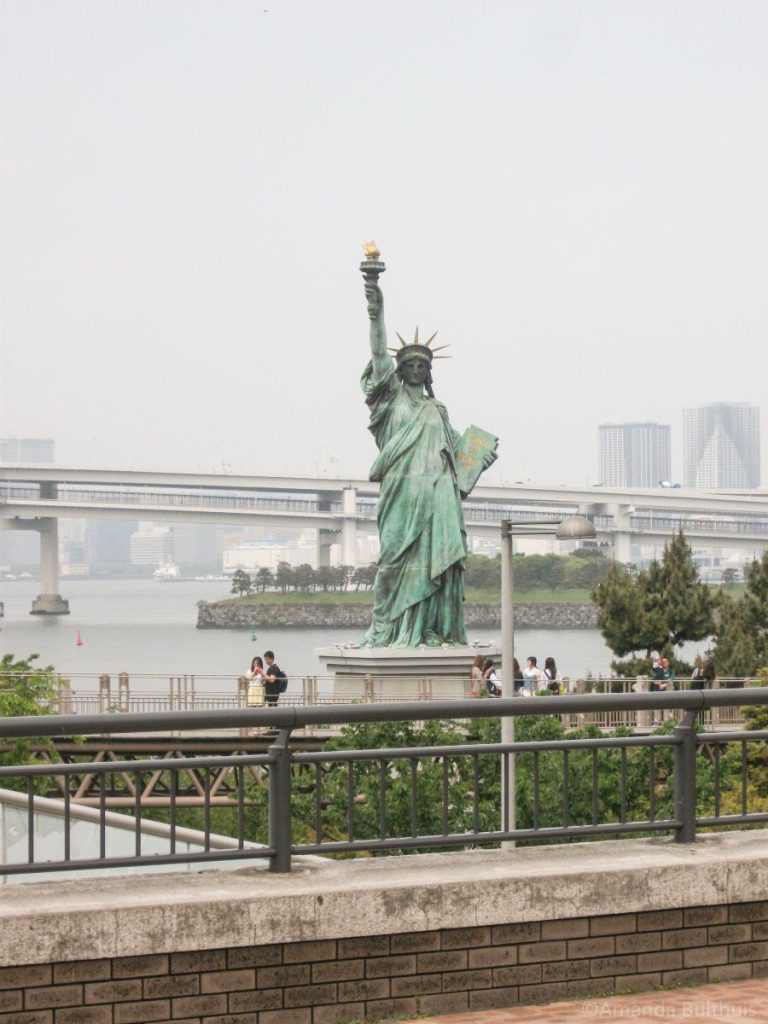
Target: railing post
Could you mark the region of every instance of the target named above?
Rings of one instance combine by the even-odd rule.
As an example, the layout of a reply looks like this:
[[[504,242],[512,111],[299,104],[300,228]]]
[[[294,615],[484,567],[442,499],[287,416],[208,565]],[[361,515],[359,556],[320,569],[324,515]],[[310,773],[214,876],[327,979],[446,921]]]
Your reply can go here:
[[[305,705],[312,706],[317,703],[317,677],[312,675],[303,677],[302,685],[303,701]]]
[[[711,709],[711,716],[709,726],[713,731],[720,726],[721,715],[719,706],[713,706]],[[716,676],[711,683],[711,689],[716,690],[720,688],[720,684],[719,680]]]
[[[673,735],[677,741],[675,748],[674,807],[675,817],[681,822],[675,832],[675,841],[679,843],[693,843],[696,838],[696,737],[694,727],[697,711],[688,711],[681,722],[674,728]]]
[[[276,741],[268,748],[272,758],[270,765],[268,786],[269,800],[268,818],[269,844],[274,851],[270,861],[270,871],[284,873],[291,872],[292,822],[291,785],[291,772],[292,752],[288,745],[291,728],[281,730]]]
[[[652,712],[647,708],[636,713],[636,724],[638,727],[652,729]],[[647,676],[637,675],[635,683],[635,692],[642,693],[649,692],[649,685],[650,681]]]
[[[121,672],[118,677],[119,711],[128,713],[130,700],[129,693],[129,677],[127,673]]]
[[[71,680],[67,678],[59,677],[58,682],[58,713],[64,715],[68,715],[73,713],[72,699]]]
[[[110,685],[110,676],[102,673],[99,677],[99,698],[100,712],[105,713],[109,711],[111,702]]]

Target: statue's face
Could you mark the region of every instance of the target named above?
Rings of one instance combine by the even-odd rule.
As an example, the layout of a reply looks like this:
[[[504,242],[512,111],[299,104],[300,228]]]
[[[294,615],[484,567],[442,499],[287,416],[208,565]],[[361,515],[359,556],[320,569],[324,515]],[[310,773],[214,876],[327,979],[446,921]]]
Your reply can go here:
[[[400,364],[400,369],[402,377],[405,383],[413,385],[424,386],[429,374],[430,366],[429,361],[419,356],[415,356],[404,360]]]

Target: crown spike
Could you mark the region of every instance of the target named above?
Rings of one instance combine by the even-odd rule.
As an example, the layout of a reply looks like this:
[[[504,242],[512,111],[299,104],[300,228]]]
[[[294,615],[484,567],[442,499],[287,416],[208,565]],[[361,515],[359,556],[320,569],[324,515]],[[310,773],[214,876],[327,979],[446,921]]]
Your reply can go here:
[[[398,332],[396,332],[396,335],[400,341],[401,345],[401,347],[405,347],[407,343],[406,342]]]
[[[434,339],[436,336],[438,332],[437,331],[433,333],[433,334],[425,343],[426,346],[431,348],[431,343]]]
[[[437,346],[432,349],[433,352],[436,352],[442,350],[446,348],[451,347],[450,344],[444,344],[446,345]],[[445,358],[449,358],[447,357],[442,357]]]
[[[413,344],[419,344],[419,329],[418,324],[415,329],[414,340]]]

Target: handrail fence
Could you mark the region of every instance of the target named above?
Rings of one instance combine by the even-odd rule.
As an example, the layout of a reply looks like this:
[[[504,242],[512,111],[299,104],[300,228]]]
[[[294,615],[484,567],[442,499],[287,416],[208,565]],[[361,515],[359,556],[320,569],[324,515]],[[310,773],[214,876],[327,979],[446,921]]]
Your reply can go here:
[[[306,706],[118,715],[63,715],[0,719],[0,737],[15,738],[78,734],[195,731],[252,727],[256,721],[274,731],[274,741],[265,753],[180,759],[11,766],[0,767],[0,787],[11,783],[26,792],[28,846],[26,860],[0,865],[0,873],[20,874],[88,868],[252,858],[266,859],[271,871],[290,872],[292,857],[302,854],[346,854],[475,846],[507,842],[671,833],[677,842],[694,842],[698,828],[763,825],[768,813],[749,806],[748,746],[768,742],[768,731],[696,732],[696,720],[703,712],[768,704],[768,687],[737,690],[561,696],[538,700],[508,699]],[[613,712],[628,704],[637,712],[673,712],[681,716],[670,733],[503,743],[477,743],[308,752],[291,750],[290,737],[294,729],[344,723],[422,722],[441,719],[461,723],[467,735],[474,720],[504,717],[570,716],[583,721],[596,712]],[[98,775],[101,836],[98,857],[74,858],[69,840],[71,803],[67,775]],[[490,772],[508,777],[510,759],[532,758],[532,822],[523,827],[483,801],[483,780]],[[163,779],[169,794],[170,839],[166,853],[144,855],[141,847],[142,782],[147,772]],[[204,850],[177,852],[179,776],[193,769],[202,776]],[[35,801],[41,785],[63,793],[64,855],[56,860],[40,858],[36,844]],[[108,857],[104,823],[108,798],[126,784],[134,793],[135,852],[132,857]],[[217,790],[226,778],[234,796],[236,849],[212,850],[210,841]],[[647,755],[648,814],[629,821],[626,799],[630,758]],[[741,800],[738,814],[723,810],[722,758],[731,743],[741,750]],[[542,804],[542,768],[548,755],[561,758],[562,801],[556,820]],[[714,761],[713,798],[705,813],[697,815],[696,762],[702,753]],[[621,811],[607,815],[602,807],[600,757],[614,751],[620,768],[607,776]],[[389,824],[394,789],[402,801],[404,785],[409,795],[411,825],[406,834],[392,834]],[[291,811],[311,793],[310,838],[294,842]],[[256,811],[267,814],[266,842],[259,849],[249,848],[246,822]],[[590,788],[590,812],[586,820],[575,820],[570,790],[578,784]],[[661,783],[674,786],[670,813],[661,813]],[[580,751],[591,757],[591,773],[572,768]],[[672,750],[673,762],[666,776],[660,768],[664,750]],[[365,778],[377,805],[361,797],[360,785]],[[436,812],[424,828],[418,824],[425,812]],[[329,799],[342,793],[342,808]]]

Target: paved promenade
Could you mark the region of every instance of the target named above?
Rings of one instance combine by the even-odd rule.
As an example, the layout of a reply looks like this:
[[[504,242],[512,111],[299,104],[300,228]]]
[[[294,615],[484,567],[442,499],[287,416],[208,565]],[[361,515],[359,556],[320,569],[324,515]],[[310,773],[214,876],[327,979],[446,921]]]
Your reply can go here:
[[[621,1022],[626,1021],[669,1021],[685,1024],[692,1022],[714,1022],[718,1024],[768,1024],[768,978],[742,981],[602,998],[553,1003],[537,1006],[517,1006],[506,1009],[476,1011],[446,1015],[422,1017],[408,1024],[562,1024],[587,1024],[591,1021]]]

